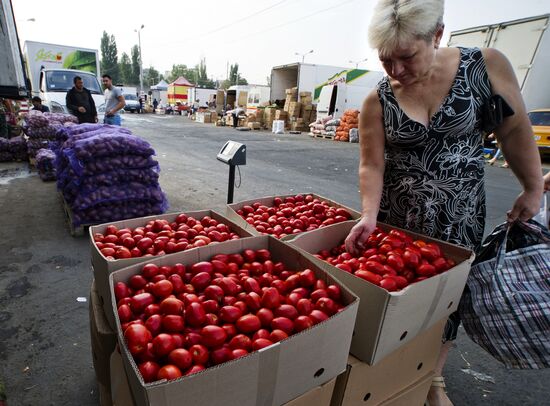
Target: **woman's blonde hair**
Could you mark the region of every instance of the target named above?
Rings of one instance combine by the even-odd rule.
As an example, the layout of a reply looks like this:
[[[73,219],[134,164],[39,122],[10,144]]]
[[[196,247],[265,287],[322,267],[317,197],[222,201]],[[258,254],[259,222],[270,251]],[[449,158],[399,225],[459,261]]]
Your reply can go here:
[[[396,48],[412,40],[421,39],[429,41],[439,28],[443,26],[444,0],[379,0],[374,10],[374,14],[371,20],[368,32],[369,45],[383,54],[390,52]]]

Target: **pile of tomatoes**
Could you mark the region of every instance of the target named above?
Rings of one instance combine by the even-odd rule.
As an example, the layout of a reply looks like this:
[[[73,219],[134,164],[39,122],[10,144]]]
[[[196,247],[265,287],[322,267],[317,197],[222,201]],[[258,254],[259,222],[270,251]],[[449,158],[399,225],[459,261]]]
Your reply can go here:
[[[278,238],[282,238],[290,234],[294,234],[312,230],[351,219],[351,214],[345,209],[331,206],[328,202],[315,198],[311,195],[302,195],[300,194],[283,198],[275,197],[273,201],[273,206],[268,207],[258,202],[244,206],[236,212],[256,229],[260,233],[273,235]]]
[[[248,249],[238,254],[219,254],[206,261],[186,266],[179,264],[171,266],[144,265],[140,274],[133,275],[127,282],[118,282],[113,286],[118,308],[118,315],[128,349],[134,358],[145,383],[163,379],[169,380],[201,371],[208,367],[241,357],[285,339],[291,335],[309,328],[327,319],[344,308],[340,286],[333,284],[328,284],[310,269],[295,271],[286,268],[283,263],[271,260],[271,252],[265,249],[253,250]]]
[[[107,226],[104,234],[98,233],[94,234],[93,238],[96,245],[104,257],[109,260],[132,258],[146,256],[158,256],[182,251],[207,245],[213,242],[221,242],[240,238],[238,234],[232,232],[229,226],[214,219],[209,216],[205,216],[199,220],[182,213],[178,215],[173,222],[159,219],[150,221],[144,226],[133,229],[127,228],[119,229],[113,225]]]
[[[445,257],[437,244],[414,239],[410,236],[399,230],[392,229],[387,233],[378,228],[368,237],[365,249],[357,258],[346,251],[343,243],[333,249],[320,251],[316,256],[340,269],[381,287],[389,291],[401,290],[410,284],[421,281],[448,270],[456,265],[453,259]]]

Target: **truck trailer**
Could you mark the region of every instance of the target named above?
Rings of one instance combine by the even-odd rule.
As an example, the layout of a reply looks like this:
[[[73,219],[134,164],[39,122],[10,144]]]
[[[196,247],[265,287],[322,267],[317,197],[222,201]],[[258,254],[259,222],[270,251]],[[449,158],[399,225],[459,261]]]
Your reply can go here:
[[[39,96],[45,105],[49,107],[51,112],[69,113],[65,100],[67,92],[73,87],[73,80],[75,76],[80,76],[84,83],[84,87],[90,91],[99,113],[104,107],[104,98],[102,89],[99,82],[100,64],[97,49],[90,49],[30,41],[26,41],[24,45],[24,53],[33,96]]]
[[[489,47],[498,49],[510,60],[519,83],[527,110],[550,108],[550,82],[548,78],[548,72],[550,65],[550,34],[548,27],[550,20],[550,14],[536,16],[499,23],[475,27],[451,32],[447,46],[478,47]]]
[[[21,99],[28,98],[30,94],[30,87],[24,67],[13,11],[11,0],[1,0],[0,7],[0,44],[0,61],[2,61],[2,69],[0,69],[0,98],[17,99]]]

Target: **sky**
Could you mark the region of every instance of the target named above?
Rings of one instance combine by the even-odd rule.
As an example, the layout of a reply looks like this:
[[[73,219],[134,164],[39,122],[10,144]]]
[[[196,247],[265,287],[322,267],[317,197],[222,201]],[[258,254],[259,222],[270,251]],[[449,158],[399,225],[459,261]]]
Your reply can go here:
[[[367,29],[376,0],[254,0],[231,1],[211,0],[205,2],[197,1],[91,0],[12,0],[20,41],[28,40],[98,49],[103,31],[115,36],[120,60],[122,52],[129,54],[132,46],[138,43],[137,27],[145,26],[140,32],[143,68],[151,66],[163,73],[170,70],[173,64],[195,65],[205,57],[208,76],[216,80],[226,79],[229,64],[238,63],[240,76],[255,84],[266,84],[272,67],[302,61],[302,54],[313,51],[305,56],[306,63],[353,67],[375,70],[382,70],[375,51],[368,48]],[[447,0],[445,10],[445,33],[442,43],[447,43],[451,31],[550,13],[550,0]]]

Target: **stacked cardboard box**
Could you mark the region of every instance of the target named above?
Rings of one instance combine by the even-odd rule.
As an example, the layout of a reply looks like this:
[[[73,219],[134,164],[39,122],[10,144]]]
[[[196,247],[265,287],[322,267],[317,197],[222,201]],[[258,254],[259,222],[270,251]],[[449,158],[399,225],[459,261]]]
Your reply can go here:
[[[303,118],[297,118],[296,120],[291,122],[291,130],[294,131],[303,131],[301,132],[309,131],[308,122],[307,124]]]
[[[304,105],[311,105],[312,103],[312,96],[311,92],[300,92],[299,94],[300,98],[299,101]]]
[[[302,104],[300,115],[308,125],[316,120],[316,106],[311,104]]]
[[[286,97],[284,107],[284,111],[289,111],[290,105],[290,103],[299,101],[298,100],[298,91],[297,87],[292,87],[294,88],[286,89],[285,94],[286,92]]]
[[[300,117],[300,115],[302,104],[299,102],[291,102],[289,107],[288,112],[289,117],[293,117],[296,118]]]
[[[277,109],[272,107],[265,107],[264,112],[263,118],[264,128],[272,129],[272,124],[275,119],[275,116]]]
[[[275,120],[280,120],[285,122],[285,128],[289,128],[290,127],[289,114],[287,111],[283,110],[277,109],[275,113]]]

